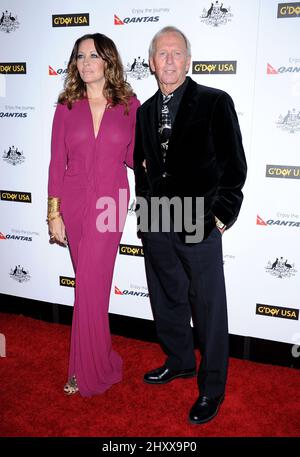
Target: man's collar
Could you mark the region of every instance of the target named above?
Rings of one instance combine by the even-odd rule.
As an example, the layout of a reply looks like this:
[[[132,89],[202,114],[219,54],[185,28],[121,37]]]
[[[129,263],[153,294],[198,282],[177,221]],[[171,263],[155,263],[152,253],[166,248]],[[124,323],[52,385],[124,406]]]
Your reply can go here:
[[[185,89],[188,83],[189,77],[186,77],[183,83],[179,86],[172,92],[169,94],[165,94],[160,90],[160,94],[163,95],[169,95],[173,94],[176,99],[177,97],[177,96],[181,95]]]

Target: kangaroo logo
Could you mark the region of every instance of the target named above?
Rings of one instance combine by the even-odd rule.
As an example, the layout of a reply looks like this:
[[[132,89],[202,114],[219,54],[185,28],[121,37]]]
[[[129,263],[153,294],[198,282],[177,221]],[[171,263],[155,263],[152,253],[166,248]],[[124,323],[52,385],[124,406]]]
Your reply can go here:
[[[293,110],[288,110],[288,112],[284,115],[280,115],[276,123],[278,128],[283,129],[281,130],[286,131],[289,133],[295,133],[300,130],[300,111],[296,112],[295,108],[291,109]]]
[[[206,10],[207,9],[203,8],[202,16],[200,16],[200,20],[205,23],[205,24],[210,26],[217,27],[221,25],[225,25],[230,21],[233,16],[231,12],[231,8],[228,6],[226,9],[223,5],[223,3],[220,4],[219,1],[215,1],[217,2],[212,2],[210,7]]]
[[[140,80],[146,78],[150,76],[150,70],[149,65],[145,60],[144,58],[142,61],[140,56],[136,58],[135,57],[132,63],[128,63],[126,68],[125,71],[128,77],[135,78],[133,79]]]
[[[265,268],[266,272],[267,272],[273,276],[274,276],[281,279],[287,278],[295,275],[297,271],[294,264],[288,263],[288,260],[283,258],[284,257],[277,257],[274,261],[269,261],[267,266]]]
[[[12,12],[8,13],[7,9],[5,12],[2,12],[2,15],[0,19],[0,30],[4,32],[9,33],[15,31],[19,26],[20,25],[17,19],[17,18],[16,14],[12,15]]]
[[[19,265],[16,265],[15,268],[12,268],[9,275],[10,275],[10,277],[20,283],[22,283],[30,280],[30,277],[29,270],[25,270],[24,268]]]
[[[3,155],[3,160],[10,164],[14,166],[20,164],[24,162],[25,158],[23,151],[21,151],[16,147],[13,145],[9,147],[7,151],[5,149]]]

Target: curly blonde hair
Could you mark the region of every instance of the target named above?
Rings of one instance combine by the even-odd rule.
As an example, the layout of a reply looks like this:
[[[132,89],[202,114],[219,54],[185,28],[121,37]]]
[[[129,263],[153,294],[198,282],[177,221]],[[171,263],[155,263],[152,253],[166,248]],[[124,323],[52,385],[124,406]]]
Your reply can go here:
[[[70,110],[74,102],[87,97],[85,84],[79,74],[77,67],[77,58],[79,46],[82,41],[89,39],[94,41],[96,51],[99,55],[106,63],[104,71],[105,82],[103,94],[111,107],[122,103],[125,107],[125,113],[128,114],[129,108],[129,98],[135,95],[129,83],[125,81],[123,67],[118,51],[113,41],[105,35],[98,33],[93,34],[87,34],[76,40],[71,54],[67,68],[67,75],[64,84],[64,89],[58,98],[58,103],[66,104]]]

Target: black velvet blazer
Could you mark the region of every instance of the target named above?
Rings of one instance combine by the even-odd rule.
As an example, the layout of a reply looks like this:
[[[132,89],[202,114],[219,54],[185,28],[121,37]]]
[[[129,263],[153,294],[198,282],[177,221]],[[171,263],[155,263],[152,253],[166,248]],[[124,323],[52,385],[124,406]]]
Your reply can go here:
[[[137,114],[136,134],[134,156],[134,169],[136,181],[136,195],[145,197],[149,200],[153,196],[182,197],[204,197],[205,211],[204,221],[206,238],[215,225],[214,215],[228,226],[232,225],[237,218],[243,199],[242,188],[246,178],[247,167],[238,120],[232,99],[226,92],[198,84],[188,77],[188,84],[182,98],[172,130],[165,165],[162,161],[158,132],[157,100],[159,95],[159,90],[139,108]],[[142,164],[146,159],[147,172]]]

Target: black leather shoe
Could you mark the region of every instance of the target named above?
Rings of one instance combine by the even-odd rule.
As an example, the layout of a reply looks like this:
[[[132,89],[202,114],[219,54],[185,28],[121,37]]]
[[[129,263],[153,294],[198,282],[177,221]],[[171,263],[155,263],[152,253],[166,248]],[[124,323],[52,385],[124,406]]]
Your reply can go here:
[[[164,384],[169,382],[176,378],[188,378],[192,377],[196,375],[196,368],[180,370],[173,370],[165,366],[163,366],[147,373],[144,376],[144,382],[151,384]]]
[[[206,396],[199,396],[199,397],[192,407],[189,414],[189,419],[192,424],[202,424],[207,422],[214,418],[217,414],[221,404],[224,399],[224,394],[215,398],[210,398]]]

